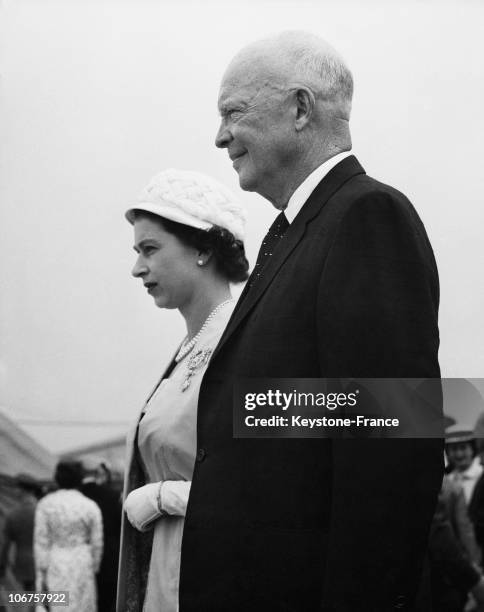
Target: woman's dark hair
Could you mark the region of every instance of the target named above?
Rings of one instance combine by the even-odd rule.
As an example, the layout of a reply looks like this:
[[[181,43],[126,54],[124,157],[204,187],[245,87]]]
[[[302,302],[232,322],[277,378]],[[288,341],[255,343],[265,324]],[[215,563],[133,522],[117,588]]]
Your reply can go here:
[[[201,252],[211,252],[215,262],[218,272],[229,281],[235,283],[242,282],[248,278],[248,269],[249,265],[245,255],[244,243],[236,238],[229,230],[218,226],[214,226],[208,230],[199,229],[167,219],[143,210],[135,210],[135,219],[146,217],[152,221],[160,223],[166,231],[172,234],[187,246],[197,249]]]
[[[55,479],[60,489],[71,489],[78,488],[82,482],[82,467],[80,462],[76,461],[62,461],[57,464],[55,475]]]

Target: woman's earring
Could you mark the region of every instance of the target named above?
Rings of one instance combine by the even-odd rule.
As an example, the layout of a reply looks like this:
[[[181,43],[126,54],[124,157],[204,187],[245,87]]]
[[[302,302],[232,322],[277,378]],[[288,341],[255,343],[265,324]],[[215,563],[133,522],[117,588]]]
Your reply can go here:
[[[204,261],[201,259],[200,258],[197,262],[198,267],[199,266],[203,266],[204,265]]]

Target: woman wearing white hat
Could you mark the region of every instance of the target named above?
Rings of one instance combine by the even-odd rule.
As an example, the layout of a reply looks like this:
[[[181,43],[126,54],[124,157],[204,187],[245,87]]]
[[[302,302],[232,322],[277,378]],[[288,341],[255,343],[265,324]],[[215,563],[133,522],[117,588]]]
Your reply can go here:
[[[182,535],[196,453],[196,426],[198,394],[201,380],[211,355],[230,317],[234,304],[230,292],[230,282],[246,281],[248,266],[243,247],[244,211],[224,186],[200,173],[168,170],[155,176],[139,197],[137,204],[125,214],[134,227],[135,249],[138,255],[132,274],[141,281],[159,308],[179,309],[186,322],[187,334],[172,361],[146,402],[136,428],[128,439],[129,451],[126,477],[117,612],[140,610],[170,612],[178,610],[178,592]]]

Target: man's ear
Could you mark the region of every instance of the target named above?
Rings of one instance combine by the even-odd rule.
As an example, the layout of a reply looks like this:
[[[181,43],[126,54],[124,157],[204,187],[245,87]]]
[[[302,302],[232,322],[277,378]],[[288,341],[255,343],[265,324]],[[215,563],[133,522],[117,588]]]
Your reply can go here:
[[[304,87],[300,87],[294,91],[296,107],[296,116],[295,125],[296,131],[301,131],[309,122],[314,111],[315,103],[315,97],[313,93],[309,88]]]

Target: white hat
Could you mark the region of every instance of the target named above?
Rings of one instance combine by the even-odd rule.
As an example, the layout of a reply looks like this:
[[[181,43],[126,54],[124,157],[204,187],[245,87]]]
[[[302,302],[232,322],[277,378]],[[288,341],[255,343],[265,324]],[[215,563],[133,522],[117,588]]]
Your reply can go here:
[[[455,423],[446,428],[445,433],[445,443],[448,444],[466,443],[475,440],[475,434],[471,429],[467,429],[457,423]]]
[[[238,239],[243,240],[246,217],[245,209],[239,204],[230,190],[217,181],[199,172],[167,169],[154,176],[139,196],[136,204],[125,213],[127,220],[133,225],[136,210],[143,210],[173,221],[193,227],[206,230],[216,225],[228,230]]]

